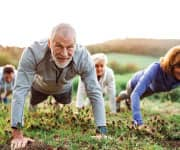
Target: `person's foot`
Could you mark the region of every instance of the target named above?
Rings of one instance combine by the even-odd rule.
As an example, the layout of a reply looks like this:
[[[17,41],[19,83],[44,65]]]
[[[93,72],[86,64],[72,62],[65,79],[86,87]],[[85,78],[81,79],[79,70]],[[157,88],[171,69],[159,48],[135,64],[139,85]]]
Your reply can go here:
[[[116,98],[116,102],[120,102],[130,97],[128,96],[127,91],[123,91],[121,92],[120,93]]]

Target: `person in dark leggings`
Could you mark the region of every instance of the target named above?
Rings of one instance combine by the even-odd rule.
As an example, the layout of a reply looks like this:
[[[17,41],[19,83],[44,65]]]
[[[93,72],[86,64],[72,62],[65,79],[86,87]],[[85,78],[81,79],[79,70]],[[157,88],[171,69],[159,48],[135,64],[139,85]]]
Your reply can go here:
[[[33,106],[35,109],[37,105],[38,104],[44,101],[49,97],[47,96],[50,96],[49,94],[43,93],[39,91],[35,90],[32,86],[31,91],[30,105],[29,109],[30,107],[30,110],[33,110]],[[72,87],[71,87],[68,92],[63,93],[59,94],[54,94],[50,95],[56,100],[57,103],[64,104],[69,104],[71,102],[72,94]]]

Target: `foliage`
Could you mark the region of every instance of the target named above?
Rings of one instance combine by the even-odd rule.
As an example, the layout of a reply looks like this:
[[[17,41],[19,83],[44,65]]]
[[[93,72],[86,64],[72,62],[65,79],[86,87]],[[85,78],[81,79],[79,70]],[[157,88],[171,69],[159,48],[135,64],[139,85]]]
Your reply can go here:
[[[113,40],[107,41],[106,42],[87,46],[91,53],[95,53],[99,52],[110,53],[114,52],[115,53],[122,53],[140,55],[152,56],[159,57],[164,55],[168,50],[174,46],[179,45],[180,41],[179,40],[175,40],[163,39],[165,40],[157,39],[117,39]]]
[[[168,92],[164,92],[155,94],[150,97],[152,99],[160,99],[162,101],[168,101],[169,100],[175,102],[180,102],[180,87],[178,88],[177,88],[173,90]]]
[[[114,61],[118,64],[116,65],[123,65],[123,66],[128,64],[132,64],[136,65],[138,69],[143,69],[149,65],[154,62],[156,62],[160,59],[157,57],[148,56],[138,55],[129,54],[115,53],[109,53],[107,54],[108,58],[108,62],[109,62],[108,64],[112,62],[113,61]]]
[[[16,66],[18,65],[18,61],[22,52],[22,48],[12,47],[4,47],[0,46],[0,66],[7,64],[12,64]]]
[[[122,74],[133,73],[139,70],[138,66],[135,64],[130,64],[122,65],[120,64],[116,61],[113,61],[109,62],[108,66],[113,70],[115,74]]]

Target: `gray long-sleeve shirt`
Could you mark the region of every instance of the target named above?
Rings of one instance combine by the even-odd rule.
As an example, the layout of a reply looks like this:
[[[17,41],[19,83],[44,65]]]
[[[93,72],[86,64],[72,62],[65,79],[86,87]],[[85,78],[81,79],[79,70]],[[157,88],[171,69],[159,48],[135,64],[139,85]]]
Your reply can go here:
[[[90,55],[87,49],[80,45],[76,45],[75,52],[72,61],[68,66],[64,68],[59,78],[58,79],[57,75],[60,70],[56,66],[52,59],[50,49],[48,48],[48,44],[47,40],[38,42],[34,42],[31,46],[26,48],[23,53],[20,60],[14,88],[12,101],[11,122],[11,126],[16,127],[19,123],[23,126],[23,117],[25,98],[32,85],[36,89],[44,93],[51,94],[59,94],[65,92],[70,88],[72,84],[72,80],[76,75],[80,75],[82,80],[85,84],[85,88],[88,96],[92,101],[93,115],[94,113],[95,121],[97,126],[106,126],[106,120],[104,102],[100,86],[99,85],[96,76],[94,64],[91,59]]]

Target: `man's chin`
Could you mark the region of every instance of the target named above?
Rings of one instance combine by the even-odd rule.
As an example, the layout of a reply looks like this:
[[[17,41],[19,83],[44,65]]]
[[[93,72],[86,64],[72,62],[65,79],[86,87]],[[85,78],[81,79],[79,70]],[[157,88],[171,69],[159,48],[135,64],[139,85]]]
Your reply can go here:
[[[57,63],[56,61],[56,65],[60,68],[65,68],[70,62],[70,60],[66,61],[63,61],[62,63],[62,61]]]
[[[60,65],[63,65],[69,62],[67,61],[58,61],[59,66]]]

